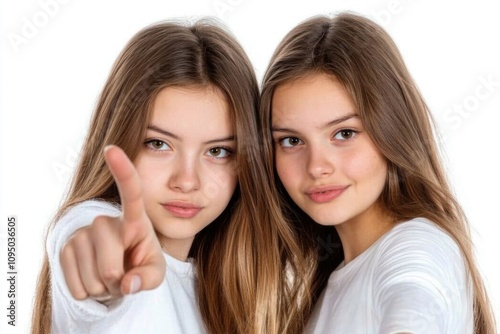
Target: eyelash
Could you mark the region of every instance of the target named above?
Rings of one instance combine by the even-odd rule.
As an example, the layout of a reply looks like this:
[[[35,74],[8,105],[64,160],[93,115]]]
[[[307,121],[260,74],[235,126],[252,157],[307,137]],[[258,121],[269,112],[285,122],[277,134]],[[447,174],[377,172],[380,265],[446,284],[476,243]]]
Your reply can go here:
[[[215,146],[217,147],[213,147],[207,150],[207,153],[215,149],[221,149],[226,151],[227,152],[226,156],[223,157],[213,156],[209,154],[207,154],[210,158],[219,159],[228,159],[232,157],[234,153],[234,150],[231,148],[224,146]]]
[[[278,144],[284,149],[291,149],[295,147],[301,143],[303,143],[303,141],[296,137],[288,136],[286,137],[282,137],[277,140]],[[300,141],[300,143],[296,145],[290,146],[284,146],[284,141],[288,139],[288,140],[292,139],[296,139]]]
[[[144,144],[145,144],[146,148],[156,153],[167,151],[170,147],[165,141],[157,139],[147,139]],[[163,150],[155,148],[152,145],[153,143],[162,144],[161,146],[163,146],[164,145],[168,147],[168,149]]]
[[[215,146],[217,147],[212,147],[207,150],[205,154],[211,158],[219,160],[225,159],[229,159],[233,154],[234,156],[234,151],[232,148],[225,146]],[[146,148],[154,152],[155,153],[161,153],[166,151],[171,150],[169,145],[164,141],[159,139],[147,139],[144,144],[145,144]],[[218,149],[226,151],[226,156],[222,157],[210,155],[211,150],[215,150]],[[159,149],[152,147],[152,143],[161,144],[160,146],[164,145],[168,147],[168,149]]]
[[[278,139],[277,143],[284,149],[292,149],[297,146],[303,144],[303,142],[300,138],[291,136],[285,136],[287,137],[282,137]],[[352,129],[346,128],[344,129],[339,130],[333,134],[332,139],[332,140],[343,141],[348,141],[354,138],[354,137],[360,132]],[[288,140],[292,139],[296,139],[300,141],[297,145],[289,146],[284,146],[283,144],[285,140],[289,139]],[[347,132],[351,134],[350,138],[336,139],[335,137],[343,133]]]
[[[333,138],[334,140],[335,138],[335,137],[343,132],[347,132],[351,133],[351,137],[346,139],[336,139],[342,141],[346,141],[350,140],[356,136],[356,135],[360,132],[352,129],[346,128],[344,129],[342,129],[334,133]]]

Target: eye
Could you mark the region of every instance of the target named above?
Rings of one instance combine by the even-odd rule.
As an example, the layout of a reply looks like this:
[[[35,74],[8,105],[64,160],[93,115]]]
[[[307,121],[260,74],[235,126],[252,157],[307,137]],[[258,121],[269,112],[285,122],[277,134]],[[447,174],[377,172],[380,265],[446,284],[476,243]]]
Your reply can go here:
[[[337,140],[348,140],[353,138],[357,133],[358,132],[351,129],[343,129],[335,133],[335,134],[333,138]]]
[[[164,141],[156,139],[150,139],[152,140],[147,140],[145,143],[148,148],[153,150],[154,151],[165,151],[170,150],[170,149],[169,145],[164,142]]]
[[[280,139],[279,142],[280,145],[285,148],[295,147],[295,146],[303,144],[302,140],[298,139],[300,138],[292,137],[286,137]]]
[[[233,150],[229,149],[231,148],[223,147],[212,147],[214,148],[210,148],[206,153],[208,156],[220,159],[227,158],[233,154]]]

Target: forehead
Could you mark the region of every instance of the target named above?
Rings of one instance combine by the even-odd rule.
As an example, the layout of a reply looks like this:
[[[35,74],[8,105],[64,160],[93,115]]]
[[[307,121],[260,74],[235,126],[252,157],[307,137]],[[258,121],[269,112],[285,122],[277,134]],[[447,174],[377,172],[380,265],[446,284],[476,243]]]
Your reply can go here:
[[[272,102],[272,113],[273,123],[296,118],[303,119],[305,115],[310,120],[321,118],[334,118],[343,116],[347,114],[355,114],[356,112],[351,96],[335,76],[321,73],[305,76],[278,86],[275,90]]]
[[[215,135],[219,134],[230,135],[233,131],[233,127],[231,119],[230,110],[226,97],[217,87],[211,86],[189,86],[185,87],[171,86],[162,89],[154,99],[150,122],[155,125],[169,129],[179,134],[183,134],[191,136]]]
[[[218,103],[220,107],[227,108],[227,100],[224,93],[217,87],[212,85],[205,86],[197,85],[191,86],[168,86],[160,90],[154,99],[153,108],[174,108],[178,105],[192,106],[209,102],[211,104]]]

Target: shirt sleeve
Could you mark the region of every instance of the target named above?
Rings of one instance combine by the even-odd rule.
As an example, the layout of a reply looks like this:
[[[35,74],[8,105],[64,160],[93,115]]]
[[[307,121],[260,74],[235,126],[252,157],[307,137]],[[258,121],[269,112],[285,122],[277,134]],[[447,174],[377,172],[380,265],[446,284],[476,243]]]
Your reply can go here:
[[[90,225],[96,217],[101,215],[116,216],[120,215],[120,209],[106,202],[100,201],[86,201],[71,208],[66,212],[54,226],[47,239],[47,250],[51,272],[52,302],[52,324],[54,333],[63,332],[80,333],[88,331],[92,323],[109,316],[124,312],[127,303],[125,300],[129,297],[121,298],[107,306],[91,299],[79,301],[72,297],[65,280],[60,261],[60,251],[70,236],[81,228]]]
[[[417,221],[404,228],[400,228],[390,239],[384,241],[375,275],[374,290],[376,292],[374,300],[380,321],[379,333],[472,333],[472,326],[471,321],[463,319],[472,319],[471,293],[463,259],[460,250],[452,238],[433,224],[423,221]],[[464,322],[469,323],[463,327]]]

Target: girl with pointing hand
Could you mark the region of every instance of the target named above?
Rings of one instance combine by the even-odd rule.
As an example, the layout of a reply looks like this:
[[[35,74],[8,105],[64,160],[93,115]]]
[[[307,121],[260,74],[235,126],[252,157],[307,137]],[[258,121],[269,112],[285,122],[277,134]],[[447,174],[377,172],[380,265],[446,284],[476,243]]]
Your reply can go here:
[[[292,333],[302,327],[301,306],[285,310],[280,305],[300,305],[301,275],[297,265],[300,253],[281,216],[259,153],[256,113],[259,94],[254,72],[243,50],[231,35],[214,24],[202,21],[189,26],[166,22],[147,27],[132,38],[117,60],[99,99],[68,196],[60,208],[47,240],[47,255],[40,277],[32,328],[34,333],[252,333]],[[284,280],[284,263],[295,280]]]

